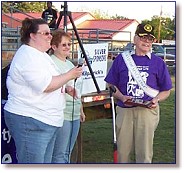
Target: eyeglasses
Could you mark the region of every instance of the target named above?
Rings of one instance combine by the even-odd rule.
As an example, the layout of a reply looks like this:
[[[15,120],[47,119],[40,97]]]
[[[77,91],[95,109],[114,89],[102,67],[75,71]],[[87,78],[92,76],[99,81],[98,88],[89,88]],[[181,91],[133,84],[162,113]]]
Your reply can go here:
[[[141,41],[146,42],[147,41],[151,43],[154,42],[155,39],[153,37],[147,36],[137,36],[139,37]]]
[[[65,43],[60,45],[62,45],[62,47],[68,47],[66,46],[70,47],[71,45],[71,43],[66,43],[68,44]]]
[[[39,34],[47,36],[52,35],[50,32],[37,32],[37,34]]]

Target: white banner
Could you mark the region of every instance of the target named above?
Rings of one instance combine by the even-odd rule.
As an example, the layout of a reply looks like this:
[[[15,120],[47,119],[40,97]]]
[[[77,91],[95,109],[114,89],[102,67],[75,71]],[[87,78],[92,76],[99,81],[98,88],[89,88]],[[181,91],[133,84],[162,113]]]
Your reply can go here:
[[[108,48],[108,43],[98,43],[96,44],[84,44],[83,46],[85,50],[88,60],[93,72],[96,79],[98,85],[101,91],[106,89],[106,83],[104,80],[106,76],[107,70],[107,66]],[[91,75],[89,71],[89,69],[87,65],[85,65],[83,69],[82,78],[83,76],[83,82],[82,95],[85,94],[95,92],[97,92],[97,90],[95,86]],[[78,59],[83,57],[83,56],[80,49],[78,52]],[[85,62],[85,59],[84,60]]]

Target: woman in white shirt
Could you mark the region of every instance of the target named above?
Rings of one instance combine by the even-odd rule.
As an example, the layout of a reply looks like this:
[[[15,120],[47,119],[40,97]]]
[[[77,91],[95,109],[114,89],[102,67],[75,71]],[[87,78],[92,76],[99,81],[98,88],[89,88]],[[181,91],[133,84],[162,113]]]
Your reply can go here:
[[[50,48],[50,44],[52,37],[47,23],[41,19],[30,19],[26,18],[22,23],[22,27],[20,31],[21,36],[22,46],[17,51],[11,63],[7,79],[8,99],[4,107],[4,111],[5,121],[15,142],[18,163],[51,163],[51,161],[54,143],[58,129],[63,125],[63,118],[64,120],[63,110],[65,107],[65,90],[69,93],[73,93],[73,88],[69,87],[65,87],[65,85],[68,81],[81,76],[82,68],[75,67],[65,74],[61,74],[60,71],[46,52]]]

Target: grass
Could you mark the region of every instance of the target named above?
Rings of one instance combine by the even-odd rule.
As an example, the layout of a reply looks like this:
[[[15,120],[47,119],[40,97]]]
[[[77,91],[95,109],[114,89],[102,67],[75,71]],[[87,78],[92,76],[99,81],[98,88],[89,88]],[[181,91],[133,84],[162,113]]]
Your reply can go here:
[[[82,126],[83,146],[83,156],[82,154],[83,159],[83,163],[112,163],[113,161],[112,152],[113,154],[112,135],[112,120],[110,119],[97,119],[99,120],[91,121],[90,121],[86,123]]]
[[[153,158],[155,163],[174,163],[176,162],[175,155],[175,149],[176,151],[175,144],[176,139],[175,136],[175,121],[176,123],[175,114],[175,93],[176,92],[172,91],[171,95],[167,100],[167,101],[161,103],[161,111],[160,122],[155,134],[154,147],[154,158]]]
[[[112,123],[112,119],[96,119],[98,120],[88,121],[82,124],[82,139],[83,143],[82,146],[83,150],[82,155],[82,163],[113,163],[113,144]],[[153,163],[171,164],[176,162],[176,155],[175,129],[175,95],[175,91],[172,91],[170,97],[165,101],[160,104],[161,111],[160,120],[158,127],[155,134],[154,143],[154,150]]]

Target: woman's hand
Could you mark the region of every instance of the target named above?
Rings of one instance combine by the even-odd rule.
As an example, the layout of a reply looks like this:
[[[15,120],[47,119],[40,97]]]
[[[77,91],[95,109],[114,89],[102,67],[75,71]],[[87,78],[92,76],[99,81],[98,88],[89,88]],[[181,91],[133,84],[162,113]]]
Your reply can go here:
[[[74,98],[75,99],[79,98],[77,97],[77,93],[76,89],[71,86],[66,86],[65,90],[67,94],[68,94]]]

